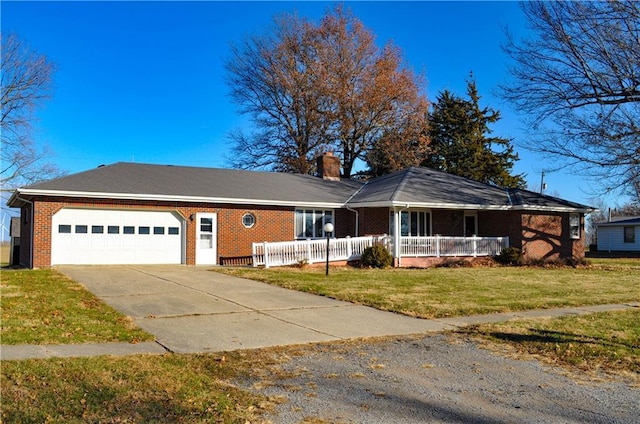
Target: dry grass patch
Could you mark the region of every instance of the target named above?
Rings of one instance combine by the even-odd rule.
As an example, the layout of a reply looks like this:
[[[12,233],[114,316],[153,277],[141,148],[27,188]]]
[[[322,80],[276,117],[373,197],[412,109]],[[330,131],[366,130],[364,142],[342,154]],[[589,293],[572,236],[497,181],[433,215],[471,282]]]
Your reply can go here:
[[[590,314],[551,319],[525,320],[475,326],[460,330],[459,333],[468,334],[481,338],[495,349],[507,348],[510,354],[532,356],[545,362],[563,367],[568,370],[586,375],[592,378],[618,377],[635,385],[640,385],[640,308],[622,311]]]
[[[239,353],[229,353],[224,361],[216,355],[168,355],[154,356],[144,355],[121,358],[108,357],[11,361],[3,361],[1,378],[2,390],[2,422],[144,422],[167,423],[199,423],[203,422],[232,423],[260,422],[260,417],[263,412],[272,408],[272,401],[239,389],[228,382],[238,375],[251,369],[253,362]]]

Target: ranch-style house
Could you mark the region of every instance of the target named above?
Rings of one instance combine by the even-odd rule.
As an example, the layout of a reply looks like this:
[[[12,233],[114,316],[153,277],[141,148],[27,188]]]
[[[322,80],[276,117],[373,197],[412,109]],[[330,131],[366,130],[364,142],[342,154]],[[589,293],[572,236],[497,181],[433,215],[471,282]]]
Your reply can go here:
[[[339,178],[340,160],[330,153],[318,158],[318,176],[281,173],[133,163],[117,163],[17,189],[8,201],[10,207],[20,208],[19,262],[22,266],[37,268],[71,264],[164,264],[215,265],[243,258],[255,265],[269,266],[303,260],[313,262],[313,252],[323,252],[329,235],[332,261],[356,259],[363,246],[376,242],[383,243],[392,253],[396,266],[426,266],[447,257],[470,257],[495,254],[508,245],[519,248],[528,259],[584,258],[584,215],[594,210],[588,206],[520,189],[505,189],[426,168],[413,167],[364,182]],[[327,221],[335,225],[332,234],[324,233]]]

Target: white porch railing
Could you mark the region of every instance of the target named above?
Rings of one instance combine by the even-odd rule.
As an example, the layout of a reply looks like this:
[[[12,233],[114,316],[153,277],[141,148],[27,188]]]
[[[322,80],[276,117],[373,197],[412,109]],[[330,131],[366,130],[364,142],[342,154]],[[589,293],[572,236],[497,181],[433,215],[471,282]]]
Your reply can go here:
[[[309,263],[326,262],[327,243],[327,239],[309,239],[307,240],[302,240],[282,242],[273,242],[253,243],[252,247],[253,261],[253,266],[260,266],[262,265],[266,267],[291,265],[303,262]],[[329,240],[329,260],[333,261],[354,260],[359,259],[365,248],[373,245],[380,237],[370,237],[351,237]]]
[[[464,257],[493,256],[499,254],[501,250],[509,246],[509,237],[458,237],[440,236],[439,235],[426,237],[410,237],[404,236],[400,238],[400,257],[436,257],[449,256]],[[390,238],[390,243],[393,244],[393,238]]]
[[[400,240],[400,257],[432,257],[451,256],[466,257],[489,256],[497,255],[504,248],[509,247],[509,237],[454,237],[442,236],[420,237],[410,237],[402,236]],[[294,241],[253,243],[252,249],[253,261],[253,266],[285,266],[304,262],[309,263],[326,262],[327,239],[310,239]],[[393,236],[369,236],[367,237],[350,237],[338,239],[329,239],[329,261],[358,260],[365,248],[377,244],[383,244],[389,251],[393,253]]]

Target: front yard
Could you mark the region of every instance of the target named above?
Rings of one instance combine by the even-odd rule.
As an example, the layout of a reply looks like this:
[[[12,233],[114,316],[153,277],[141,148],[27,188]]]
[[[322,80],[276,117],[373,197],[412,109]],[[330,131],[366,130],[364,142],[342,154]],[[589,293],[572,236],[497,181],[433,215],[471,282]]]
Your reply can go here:
[[[260,422],[262,413],[286,399],[270,399],[236,387],[234,381],[243,375],[270,375],[292,356],[309,354],[315,347],[303,346],[197,355],[138,355],[129,357],[59,358],[40,360],[3,361],[0,382],[2,389],[1,422],[218,422],[233,423]],[[221,271],[297,289],[358,302],[415,316],[436,317],[537,308],[640,301],[640,260],[624,263],[606,262],[588,269],[492,268],[460,268],[417,270],[381,270],[331,269],[329,278],[325,277],[323,269],[278,269],[260,270],[244,268],[225,269]],[[531,354],[572,371],[602,376],[602,371],[623,382],[640,383],[640,309],[550,320],[533,320],[471,327],[454,333],[450,337],[472,337],[484,343],[494,343],[503,352],[506,345],[510,353]],[[73,343],[123,340],[132,342],[149,339],[149,335],[132,326],[130,321],[104,305],[81,287],[55,271],[2,271],[2,343]],[[349,343],[375,343],[362,340]]]
[[[640,301],[640,260],[612,261],[585,268],[491,267],[465,268],[393,269],[380,269],[331,268],[327,278],[323,268],[272,268],[268,269],[248,268],[221,268],[217,271],[289,288],[370,306],[380,309],[423,318],[434,318],[584,305],[605,304]]]
[[[100,300],[78,283],[51,269],[40,270],[2,270],[0,289],[0,308],[2,312],[1,328],[2,344],[68,344],[94,342],[133,342],[153,340],[153,336],[136,327],[130,318],[123,316]]]

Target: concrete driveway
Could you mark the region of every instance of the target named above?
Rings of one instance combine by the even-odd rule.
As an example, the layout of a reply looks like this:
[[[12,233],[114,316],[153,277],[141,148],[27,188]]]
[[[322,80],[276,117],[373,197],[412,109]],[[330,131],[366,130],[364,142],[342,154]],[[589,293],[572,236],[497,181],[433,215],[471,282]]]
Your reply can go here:
[[[131,317],[137,325],[156,336],[157,341],[170,351],[178,353],[212,352],[327,341],[352,338],[410,334],[438,331],[455,327],[447,323],[417,319],[323,297],[272,286],[262,283],[213,272],[204,267],[180,266],[71,266],[59,267],[60,271],[82,284],[93,293],[120,312]]]

